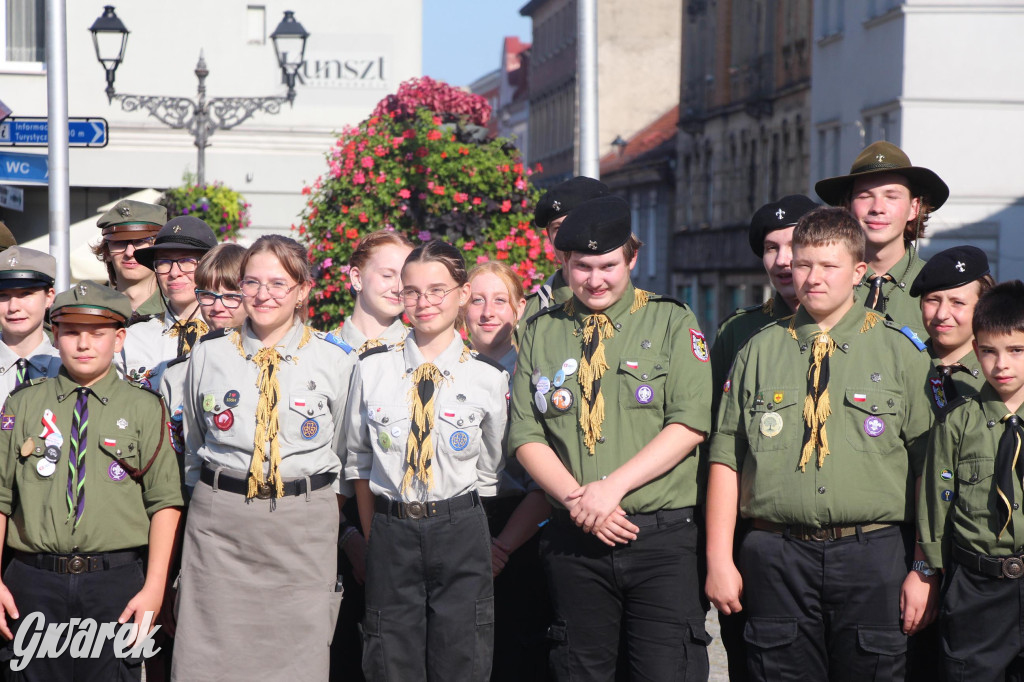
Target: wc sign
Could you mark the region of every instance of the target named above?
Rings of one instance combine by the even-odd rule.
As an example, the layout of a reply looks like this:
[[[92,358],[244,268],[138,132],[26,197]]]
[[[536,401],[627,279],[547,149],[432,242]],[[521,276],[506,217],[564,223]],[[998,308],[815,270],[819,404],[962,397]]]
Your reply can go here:
[[[46,184],[48,180],[48,167],[46,155],[28,154],[0,151],[0,182],[8,182],[17,184],[28,183],[37,183]]]

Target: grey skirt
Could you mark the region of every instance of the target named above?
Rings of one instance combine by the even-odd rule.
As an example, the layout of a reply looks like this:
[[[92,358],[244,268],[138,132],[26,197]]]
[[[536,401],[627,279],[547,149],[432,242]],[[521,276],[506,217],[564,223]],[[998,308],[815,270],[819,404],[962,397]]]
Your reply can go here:
[[[329,647],[341,601],[341,592],[335,592],[339,517],[337,498],[330,486],[308,494],[281,498],[275,501],[257,499],[247,502],[241,494],[215,489],[201,481],[196,485],[188,511],[176,605],[177,629],[174,648],[172,680],[192,682],[253,679],[266,680],[328,680],[329,670]]]

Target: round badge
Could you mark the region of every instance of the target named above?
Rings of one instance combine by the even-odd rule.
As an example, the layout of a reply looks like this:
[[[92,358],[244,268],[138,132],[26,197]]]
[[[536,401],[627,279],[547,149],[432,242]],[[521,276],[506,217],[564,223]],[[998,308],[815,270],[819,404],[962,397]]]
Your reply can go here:
[[[559,412],[566,412],[572,407],[574,400],[573,393],[567,388],[563,387],[557,389],[552,393],[550,401],[552,406]]]
[[[108,475],[111,480],[117,482],[124,480],[127,476],[127,473],[124,469],[118,462],[113,461],[108,468]]]
[[[635,391],[635,397],[638,403],[644,405],[651,403],[654,397],[654,392],[651,386],[642,383]]]
[[[60,460],[60,450],[57,446],[47,445],[44,455],[46,460],[55,463]]]
[[[62,446],[64,440],[63,436],[59,433],[52,433],[45,437],[45,445],[49,447],[50,446],[54,446],[58,448]]]
[[[469,443],[469,435],[464,431],[459,430],[454,432],[449,439],[449,443],[453,450],[460,451],[466,448]]]
[[[235,390],[228,390],[224,396],[223,401],[228,407],[233,407],[238,405],[240,399],[240,395],[239,391]]]
[[[38,474],[43,477],[50,477],[56,471],[56,464],[44,458],[39,460],[36,467]]]
[[[947,489],[942,491],[941,498],[944,502],[950,502],[953,497],[953,491]]]
[[[536,384],[536,391],[542,394],[546,394],[550,391],[551,387],[551,383],[549,378],[543,375],[540,380]]]
[[[885,423],[880,417],[872,415],[865,419],[863,426],[865,433],[871,437],[879,437],[885,430]]]
[[[760,433],[766,437],[771,438],[777,435],[781,432],[783,425],[783,419],[777,412],[765,412],[761,418],[759,426]]]
[[[553,379],[553,384],[556,388],[562,386],[565,380],[566,376],[564,370],[559,369],[556,373]]]
[[[319,430],[319,423],[314,419],[307,419],[301,425],[300,430],[302,438],[306,440],[311,440],[316,436]]]
[[[953,472],[949,468],[943,469],[940,473],[940,478],[943,480],[951,480],[953,476]]]
[[[215,399],[214,395],[210,394],[206,394],[203,399],[202,403],[202,407],[203,411],[208,412],[213,411],[215,404]]]
[[[531,376],[532,383],[536,384],[541,378],[544,374],[540,368],[536,368],[533,372]]]
[[[400,427],[396,426],[391,429],[391,435],[394,437],[398,437],[401,435],[402,431]]]
[[[547,401],[544,394],[539,391],[534,393],[534,402],[539,412],[543,414],[546,413],[547,407]]]
[[[214,422],[215,426],[220,430],[224,431],[229,429],[233,424],[234,418],[230,409],[227,409],[215,415]]]
[[[388,450],[391,446],[392,441],[390,435],[385,431],[380,431],[378,437],[378,442],[380,446],[383,450]]]
[[[571,375],[577,370],[578,366],[578,360],[571,358],[563,362],[561,369],[565,374],[567,376]]]

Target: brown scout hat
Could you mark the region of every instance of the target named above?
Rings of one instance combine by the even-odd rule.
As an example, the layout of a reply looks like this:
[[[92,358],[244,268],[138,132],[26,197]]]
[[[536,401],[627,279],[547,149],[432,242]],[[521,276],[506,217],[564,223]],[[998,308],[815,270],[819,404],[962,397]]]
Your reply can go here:
[[[904,176],[910,184],[914,195],[925,195],[933,210],[942,206],[949,196],[949,188],[937,174],[926,168],[913,166],[908,157],[898,146],[885,141],[880,141],[871,144],[863,150],[853,163],[849,174],[820,180],[815,184],[815,191],[827,203],[834,206],[839,206],[844,204],[856,179],[863,177],[888,173],[894,173]]]

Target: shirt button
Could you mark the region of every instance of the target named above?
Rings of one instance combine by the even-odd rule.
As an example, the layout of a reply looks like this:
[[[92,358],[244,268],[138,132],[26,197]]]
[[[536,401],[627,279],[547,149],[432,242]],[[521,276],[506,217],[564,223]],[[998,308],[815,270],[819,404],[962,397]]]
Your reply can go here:
[[[1014,510],[1018,510],[1019,508],[1019,504],[1015,502],[1014,502],[1012,506]]]
[[[648,378],[648,374],[645,373],[641,375],[641,377],[644,381],[645,380]]]
[[[906,287],[906,286],[905,282],[899,282],[899,284],[898,286],[902,289]]]
[[[849,350],[849,344],[847,343],[843,343],[841,347],[842,349],[842,350],[846,351]]]
[[[825,494],[827,490],[825,486],[822,486],[818,488],[818,493],[821,494]]]
[[[460,419],[458,420],[457,421],[457,426],[463,426],[464,422],[464,420]]]
[[[993,428],[996,424],[996,422],[991,420],[987,422],[987,426],[990,428]]]
[[[604,443],[606,439],[602,436],[603,437],[599,437],[597,440],[598,443]]]
[[[872,405],[871,407],[871,411],[873,412],[877,412],[879,408],[878,407],[877,405]]]
[[[388,416],[384,416],[381,420],[385,424],[389,422],[389,418]]]
[[[803,352],[807,350],[807,345],[805,344],[801,344],[800,348],[801,352]]]
[[[450,376],[450,371],[448,370],[444,370],[443,375],[446,376]]]
[[[616,330],[621,330],[622,326],[621,323],[615,323],[614,326]]]

